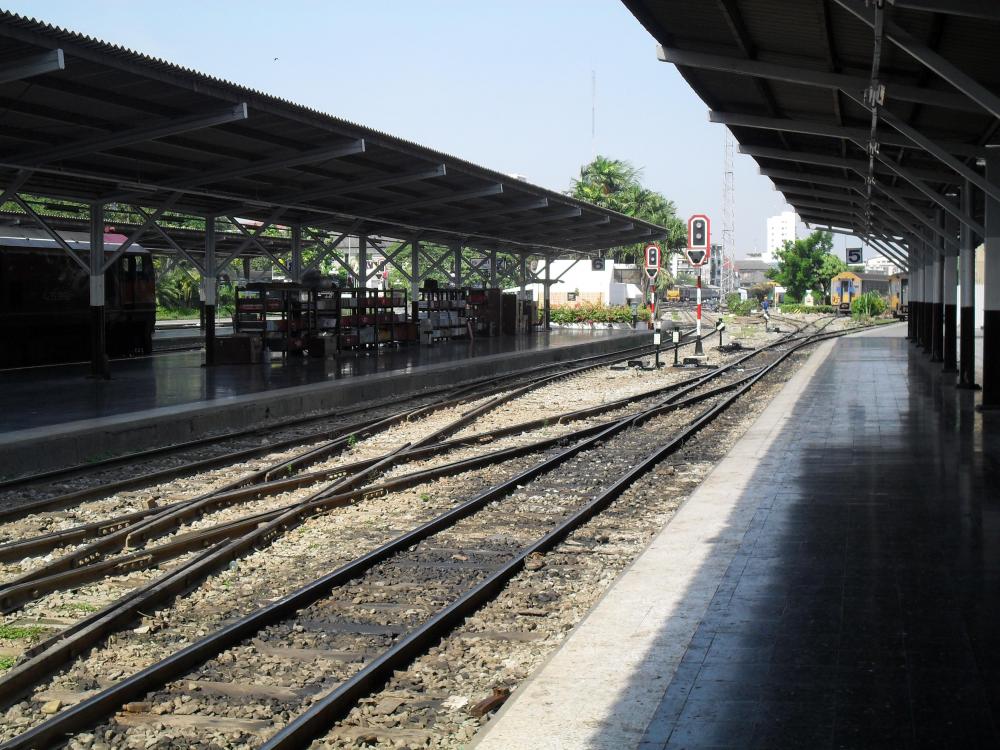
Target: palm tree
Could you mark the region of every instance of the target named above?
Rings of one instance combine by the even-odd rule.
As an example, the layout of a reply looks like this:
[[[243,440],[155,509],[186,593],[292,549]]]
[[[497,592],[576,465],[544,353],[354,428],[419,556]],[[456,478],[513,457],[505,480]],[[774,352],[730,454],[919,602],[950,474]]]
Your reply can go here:
[[[642,171],[626,160],[611,159],[598,155],[594,160],[580,168],[580,178],[574,179],[571,194],[599,205],[607,205],[599,200],[601,196],[609,200],[621,191],[631,186],[637,186]]]

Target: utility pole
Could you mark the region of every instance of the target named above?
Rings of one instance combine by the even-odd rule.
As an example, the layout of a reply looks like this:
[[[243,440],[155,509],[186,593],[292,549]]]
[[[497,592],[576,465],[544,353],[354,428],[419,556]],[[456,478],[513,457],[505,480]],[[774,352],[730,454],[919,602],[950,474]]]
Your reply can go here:
[[[735,290],[735,274],[733,264],[733,260],[735,256],[735,190],[734,167],[734,140],[729,128],[724,128],[725,135],[724,142],[723,206],[723,217],[722,250],[720,261],[720,292],[723,297],[727,294]]]

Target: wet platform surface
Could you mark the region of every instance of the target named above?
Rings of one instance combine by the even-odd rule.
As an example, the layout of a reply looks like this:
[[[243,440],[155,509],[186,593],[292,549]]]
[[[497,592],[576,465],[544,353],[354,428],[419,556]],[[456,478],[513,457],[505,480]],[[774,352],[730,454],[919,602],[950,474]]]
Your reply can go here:
[[[825,343],[808,362],[545,666],[520,689],[475,745],[485,750],[517,746],[533,737],[537,748],[671,748],[1000,748],[1000,415],[975,413],[975,394],[961,390],[906,339],[904,326]]]
[[[999,747],[997,720],[1000,707],[1000,425],[983,421],[972,409],[972,396],[944,385],[937,367],[902,338],[862,337],[841,340],[808,385],[787,427],[759,463],[747,491],[759,506],[644,736],[641,748],[888,748]]]
[[[339,381],[377,373],[406,372],[422,367],[486,356],[523,353],[548,348],[571,346],[634,333],[629,330],[556,330],[517,337],[509,336],[440,342],[431,347],[412,345],[344,353],[324,359],[274,357],[268,364],[232,365],[203,368],[204,352],[195,350],[113,361],[111,381],[88,380],[89,364],[47,366],[0,372],[0,433],[105,417],[298,386]]]

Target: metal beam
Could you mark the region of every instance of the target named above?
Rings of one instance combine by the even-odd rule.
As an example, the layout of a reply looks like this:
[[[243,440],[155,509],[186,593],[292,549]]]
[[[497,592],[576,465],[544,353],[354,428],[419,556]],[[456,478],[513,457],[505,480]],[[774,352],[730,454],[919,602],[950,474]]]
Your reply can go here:
[[[1000,8],[994,0],[888,0],[897,8],[963,16],[968,17],[1000,21]]]
[[[49,51],[0,65],[0,84],[8,83],[43,74],[65,69],[63,49],[55,49]]]
[[[971,227],[984,237],[983,225],[954,205],[943,196],[933,190],[927,185],[912,171],[881,155],[877,155],[879,161],[916,188],[921,193],[963,223]],[[876,183],[881,187],[881,183]]]
[[[784,65],[658,46],[657,53],[659,60],[681,66],[751,76],[828,89],[838,89],[845,92],[862,92],[870,85],[867,78],[833,73],[811,69],[818,61],[804,58],[799,65]],[[952,93],[894,83],[888,90],[889,98],[922,104],[966,111],[980,111],[978,107],[963,96]]]
[[[780,180],[801,182],[849,189],[863,196],[866,195],[865,187],[866,183],[862,180],[854,180],[805,172],[800,172],[763,167],[758,170],[761,175],[776,181]],[[895,189],[901,194],[914,199],[923,200],[925,196],[919,192],[908,188],[896,187]]]
[[[191,131],[244,120],[248,117],[247,103],[243,102],[212,113],[207,113],[180,118],[176,118],[165,123],[126,130],[106,136],[33,152],[17,158],[19,163],[26,166],[33,166],[46,163],[109,150],[132,144],[153,140]]]
[[[296,203],[344,195],[374,189],[441,177],[448,173],[444,163],[427,168],[368,179],[360,180],[330,187],[303,191],[282,196],[277,202]]]
[[[384,205],[374,211],[367,211],[365,216],[375,216],[398,211],[406,211],[427,206],[445,203],[450,203],[503,194],[503,184],[495,183],[482,188],[460,191],[444,195]]]
[[[885,38],[935,73],[995,117],[1000,117],[1000,98],[959,69],[941,55],[920,42],[902,27],[886,18],[885,23]],[[870,27],[875,26],[870,7],[864,0],[833,0],[839,5]]]
[[[802,151],[787,151],[782,149],[739,145],[739,152],[753,157],[795,162],[842,169],[851,169],[867,179],[868,173],[868,163],[859,159],[842,158]],[[955,184],[960,181],[956,175],[946,172],[939,172],[922,169],[918,170],[910,170],[910,173],[920,179],[932,182],[939,182],[949,184]]]
[[[553,211],[547,212],[531,218],[504,223],[504,229],[514,229],[570,218],[578,217],[582,215],[582,209],[575,207],[569,207]]]
[[[832,191],[819,190],[793,185],[791,186],[776,186],[776,189],[784,195],[794,195],[822,200],[830,200],[848,203],[863,207],[865,202],[851,194],[845,193],[839,193]]]
[[[549,207],[549,202],[547,198],[540,198],[516,204],[505,206],[468,212],[464,212],[460,218],[462,223],[469,220],[534,210]]]
[[[972,183],[996,199],[1000,200],[1000,188],[989,181],[973,169],[951,155],[946,148],[927,137],[884,108],[879,108],[878,112],[880,119],[890,125],[941,162]]]
[[[764,117],[735,113],[709,111],[709,122],[731,126],[797,133],[855,141],[862,148],[866,148],[870,133],[867,129],[837,126],[814,121]],[[967,144],[950,141],[944,141],[937,144],[947,152],[971,158],[979,158],[985,154],[985,148],[972,144]],[[925,146],[906,136],[896,136],[880,133],[879,142],[883,145],[887,145],[920,150],[924,150]],[[880,110],[880,115],[884,114],[886,110]],[[858,104],[862,103],[862,99],[857,99]]]
[[[345,144],[264,159],[229,167],[221,167],[195,173],[158,183],[157,189],[183,188],[234,179],[274,169],[289,168],[297,166],[318,164],[331,160],[365,152],[366,146],[364,139],[358,139]],[[107,200],[118,201],[125,200],[134,194],[124,194],[117,196],[108,196]]]

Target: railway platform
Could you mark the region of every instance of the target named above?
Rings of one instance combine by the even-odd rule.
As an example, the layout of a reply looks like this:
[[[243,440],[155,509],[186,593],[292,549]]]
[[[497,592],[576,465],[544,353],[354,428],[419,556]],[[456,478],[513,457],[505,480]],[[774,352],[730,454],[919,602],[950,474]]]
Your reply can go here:
[[[188,440],[197,435],[264,424],[269,421],[422,389],[581,357],[611,353],[648,343],[650,337],[647,331],[599,330],[556,330],[529,335],[440,342],[431,347],[412,345],[377,353],[357,351],[322,359],[276,357],[265,364],[204,367],[202,351],[175,352],[113,362],[111,381],[87,379],[88,364],[28,368],[0,373],[0,453],[6,473],[79,463],[114,454]]]
[[[997,747],[1000,712],[1000,563],[994,542],[1000,522],[999,418],[973,409],[974,393],[960,390],[906,340],[903,326],[892,327],[821,344],[746,433],[533,678],[520,687],[474,744],[477,750],[508,748],[848,748]]]

